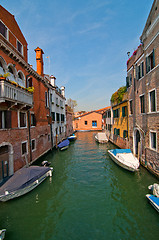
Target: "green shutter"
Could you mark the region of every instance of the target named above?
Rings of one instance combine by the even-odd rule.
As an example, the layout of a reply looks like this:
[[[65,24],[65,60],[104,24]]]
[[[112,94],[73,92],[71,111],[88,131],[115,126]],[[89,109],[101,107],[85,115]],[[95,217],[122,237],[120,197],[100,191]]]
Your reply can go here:
[[[146,73],[148,73],[148,57],[146,57]]]

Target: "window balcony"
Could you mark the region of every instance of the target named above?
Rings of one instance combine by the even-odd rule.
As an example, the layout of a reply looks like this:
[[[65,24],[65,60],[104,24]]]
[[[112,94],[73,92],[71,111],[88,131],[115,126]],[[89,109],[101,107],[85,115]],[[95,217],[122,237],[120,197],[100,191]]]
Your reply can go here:
[[[0,103],[4,103],[5,102],[10,104],[10,108],[11,107],[15,106],[21,109],[24,108],[29,108],[33,107],[33,93],[31,93],[24,88],[20,86],[15,84],[8,81],[4,78],[0,78]]]

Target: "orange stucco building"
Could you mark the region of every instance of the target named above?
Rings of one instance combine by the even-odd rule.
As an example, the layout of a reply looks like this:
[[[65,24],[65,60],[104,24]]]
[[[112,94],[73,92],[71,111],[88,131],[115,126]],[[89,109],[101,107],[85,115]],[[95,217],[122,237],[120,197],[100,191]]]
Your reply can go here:
[[[74,130],[77,131],[94,131],[96,130],[101,131],[102,129],[102,114],[96,111],[90,111],[92,112],[88,112],[79,116],[74,119]]]

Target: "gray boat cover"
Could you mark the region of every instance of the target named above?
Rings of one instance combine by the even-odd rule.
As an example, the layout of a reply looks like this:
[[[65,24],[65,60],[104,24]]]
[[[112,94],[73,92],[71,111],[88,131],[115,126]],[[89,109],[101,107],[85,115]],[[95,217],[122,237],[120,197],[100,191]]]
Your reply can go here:
[[[31,166],[27,168],[23,168],[15,172],[13,176],[4,184],[0,187],[0,195],[6,194],[5,193],[5,191],[12,192],[26,187],[30,184],[34,182],[34,181],[38,179],[43,175],[51,169],[49,167]]]

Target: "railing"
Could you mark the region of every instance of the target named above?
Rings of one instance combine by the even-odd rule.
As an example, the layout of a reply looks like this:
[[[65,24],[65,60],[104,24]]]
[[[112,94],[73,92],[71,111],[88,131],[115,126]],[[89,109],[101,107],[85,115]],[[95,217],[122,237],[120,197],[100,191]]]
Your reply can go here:
[[[6,80],[0,80],[0,102],[7,101],[17,102],[21,104],[30,105],[30,106],[33,105],[33,94],[18,86],[16,86],[10,83],[5,81]]]

